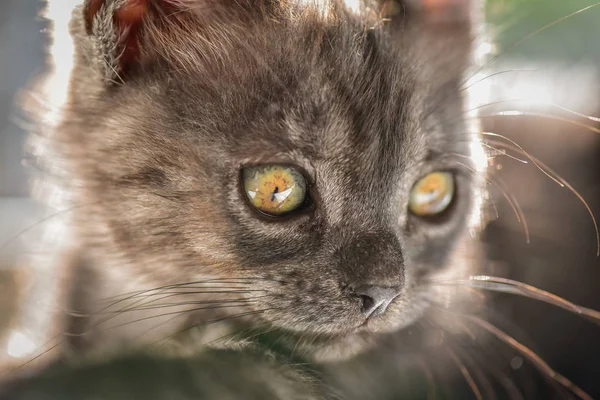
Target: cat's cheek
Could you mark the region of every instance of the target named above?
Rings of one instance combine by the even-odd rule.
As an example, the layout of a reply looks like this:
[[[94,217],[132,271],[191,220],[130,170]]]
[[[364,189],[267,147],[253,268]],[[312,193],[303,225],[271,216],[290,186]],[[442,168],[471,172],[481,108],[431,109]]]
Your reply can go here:
[[[462,234],[455,246],[444,260],[444,267],[432,270],[430,265],[423,265],[419,267],[408,262],[406,276],[406,287],[404,293],[395,300],[384,315],[369,322],[367,329],[372,332],[387,333],[392,333],[408,327],[425,317],[432,308],[448,308],[456,312],[462,312],[481,305],[481,297],[474,298],[473,291],[463,286],[446,284],[453,281],[466,279],[480,269],[484,258],[482,248],[477,239],[467,234]]]
[[[456,284],[457,281],[461,281],[468,280],[470,276],[477,274],[481,270],[485,259],[484,254],[484,250],[477,238],[467,233],[462,235],[448,260],[447,266],[430,277],[430,282],[432,282],[431,301],[433,305],[442,309],[448,309],[458,313],[469,311],[484,305],[483,300],[479,292],[474,291],[463,285]]]
[[[350,296],[341,289],[338,283],[338,278],[333,274],[324,272],[318,278],[308,271],[304,274],[298,273],[291,269],[286,274],[285,267],[281,267],[279,272],[271,272],[260,286],[261,293],[265,295],[252,306],[257,310],[264,309],[268,310],[261,314],[260,318],[276,328],[280,328],[301,334],[310,333],[339,335],[358,331],[365,321],[365,317],[361,312],[361,304],[358,298]]]

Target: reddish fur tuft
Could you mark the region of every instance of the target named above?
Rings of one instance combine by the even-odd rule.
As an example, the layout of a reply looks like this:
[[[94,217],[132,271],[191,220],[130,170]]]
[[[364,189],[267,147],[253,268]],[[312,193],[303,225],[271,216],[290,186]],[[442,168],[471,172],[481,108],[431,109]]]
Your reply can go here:
[[[123,24],[137,24],[141,21],[148,10],[148,0],[129,0],[117,11],[115,16],[118,21]]]

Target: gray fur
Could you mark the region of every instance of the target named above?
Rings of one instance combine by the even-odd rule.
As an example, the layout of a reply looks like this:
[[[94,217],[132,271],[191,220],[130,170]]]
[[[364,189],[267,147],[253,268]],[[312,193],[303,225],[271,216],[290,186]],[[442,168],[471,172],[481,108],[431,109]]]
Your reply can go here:
[[[77,57],[65,119],[56,136],[56,146],[73,182],[78,257],[69,306],[85,316],[66,320],[64,329],[79,334],[70,341],[70,349],[84,352],[114,347],[117,342],[152,343],[195,325],[202,340],[214,336],[209,327],[228,333],[236,330],[228,321],[207,326],[205,322],[249,313],[238,320],[262,331],[281,329],[283,345],[301,352],[311,360],[341,360],[377,345],[379,338],[407,327],[424,316],[431,302],[449,294],[434,290],[427,282],[442,274],[468,272],[471,264],[458,249],[468,246],[466,216],[474,209],[478,178],[460,168],[456,154],[469,156],[471,136],[465,119],[462,83],[469,61],[472,31],[467,23],[436,25],[415,9],[393,15],[390,21],[379,18],[377,1],[362,14],[354,15],[337,3],[330,19],[288,2],[181,2],[182,9],[170,15],[162,14],[154,0],[139,37],[140,55],[136,61],[123,66],[123,36],[129,32],[115,32],[113,13],[122,1],[107,1],[94,18],[91,34],[85,31],[82,8],[75,11],[73,25]],[[260,217],[248,207],[239,188],[239,166],[269,162],[292,163],[306,171],[315,206],[308,211],[277,222]],[[408,190],[421,176],[438,169],[456,170],[458,199],[443,221],[423,221],[407,213]],[[166,311],[181,312],[177,318],[162,316],[164,309],[123,312],[106,321],[105,299],[136,291],[151,291],[168,284],[181,291],[171,300],[179,305]],[[385,314],[366,322],[351,288],[366,284],[405,287]],[[222,294],[182,293],[185,283],[224,279],[239,290]],[[189,302],[244,300],[232,308],[200,310]],[[135,298],[107,310],[134,304]],[[231,347],[231,341],[217,346]]]

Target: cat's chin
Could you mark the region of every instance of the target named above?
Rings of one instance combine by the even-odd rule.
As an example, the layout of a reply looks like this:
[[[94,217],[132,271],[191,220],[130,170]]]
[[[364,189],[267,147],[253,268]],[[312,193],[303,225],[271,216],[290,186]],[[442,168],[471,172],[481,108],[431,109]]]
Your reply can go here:
[[[328,338],[329,339],[317,341],[306,340],[302,343],[295,343],[296,351],[300,352],[306,357],[315,362],[322,363],[328,363],[343,362],[367,352],[389,337],[400,333],[405,327],[394,329],[372,331],[363,327],[355,332]]]
[[[397,326],[393,326],[387,323],[383,329],[381,324],[368,320],[354,330],[341,334],[323,335],[316,338],[304,333],[299,333],[293,334],[287,337],[287,347],[279,338],[279,343],[290,349],[294,353],[300,354],[312,361],[322,363],[345,361],[368,351],[378,344],[384,338],[396,334],[406,328],[406,325]]]
[[[298,339],[290,340],[289,344],[293,347],[293,354],[300,354],[304,357],[314,362],[323,363],[343,361],[350,359],[367,351],[377,343],[379,335],[374,334],[363,331],[359,331],[351,333],[323,338],[319,340],[303,339]]]

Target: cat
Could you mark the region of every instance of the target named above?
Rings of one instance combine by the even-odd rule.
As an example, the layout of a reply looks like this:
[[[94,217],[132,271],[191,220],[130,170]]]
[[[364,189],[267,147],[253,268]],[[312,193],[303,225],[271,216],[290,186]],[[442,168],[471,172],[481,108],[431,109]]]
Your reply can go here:
[[[460,325],[463,309],[474,305],[471,293],[443,283],[476,274],[480,250],[473,231],[483,226],[484,172],[476,122],[468,113],[464,81],[472,67],[478,3],[465,0],[446,2],[385,1],[359,2],[148,0],[88,0],[72,14],[71,30],[75,44],[75,61],[62,120],[50,140],[55,157],[63,164],[65,187],[72,199],[72,240],[60,259],[65,263],[64,311],[57,315],[58,331],[68,333],[60,342],[58,360],[39,376],[19,378],[7,398],[90,398],[102,394],[111,398],[395,398],[401,389],[389,378],[414,369],[423,355],[440,352],[439,325]],[[128,386],[119,369],[139,371],[140,383]],[[403,335],[418,335],[413,348],[405,348]],[[387,353],[401,354],[405,361],[385,357]],[[164,351],[147,353],[158,342]],[[167,365],[180,374],[164,375]],[[432,385],[422,384],[425,396]]]

